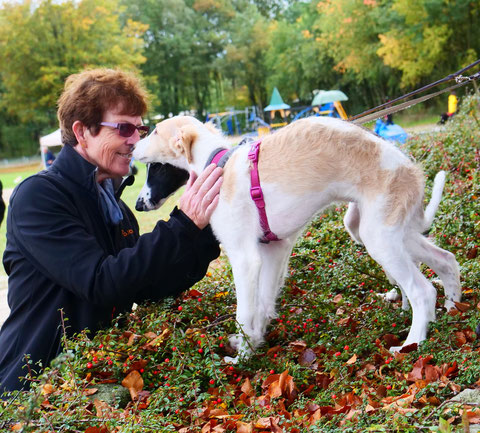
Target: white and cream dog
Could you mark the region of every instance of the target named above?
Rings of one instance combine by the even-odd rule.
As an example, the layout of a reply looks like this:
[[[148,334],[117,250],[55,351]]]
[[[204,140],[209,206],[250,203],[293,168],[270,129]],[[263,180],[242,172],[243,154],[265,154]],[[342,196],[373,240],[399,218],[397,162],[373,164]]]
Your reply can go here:
[[[445,179],[445,172],[437,173],[430,203],[424,211],[424,181],[422,171],[393,144],[352,123],[328,117],[310,117],[295,122],[262,139],[259,155],[258,169],[269,226],[280,240],[267,243],[259,242],[263,235],[258,210],[250,194],[250,177],[251,163],[248,157],[250,145],[239,146],[226,163],[219,203],[211,218],[211,226],[229,258],[233,271],[237,300],[237,320],[243,331],[231,340],[241,356],[260,345],[269,322],[275,315],[276,298],[282,285],[293,245],[307,223],[320,211],[333,202],[351,202],[343,222],[354,240],[363,244],[372,258],[381,265],[392,283],[396,283],[410,302],[413,314],[411,328],[403,346],[421,342],[426,338],[428,322],[435,319],[436,290],[418,268],[418,262],[424,263],[436,272],[444,284],[446,309],[453,308],[461,296],[458,266],[453,254],[433,245],[421,234],[430,227],[441,198]],[[178,168],[200,174],[214,149],[231,147],[219,132],[192,117],[182,116],[162,121],[148,137],[138,142],[133,155],[138,161],[149,163],[168,163]],[[147,201],[149,197],[138,198]]]

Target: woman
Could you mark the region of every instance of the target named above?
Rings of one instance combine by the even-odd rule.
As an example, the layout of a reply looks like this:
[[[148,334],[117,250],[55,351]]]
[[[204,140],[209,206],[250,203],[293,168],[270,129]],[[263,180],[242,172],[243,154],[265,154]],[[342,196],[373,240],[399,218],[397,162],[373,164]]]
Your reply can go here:
[[[209,219],[218,201],[222,170],[210,165],[196,180],[191,177],[177,207],[172,213],[168,222],[159,221],[152,232],[140,236],[137,221],[132,213],[119,197],[126,183],[122,177],[128,174],[132,150],[136,142],[148,132],[141,119],[147,109],[145,92],[136,77],[121,71],[98,69],[83,72],[68,78],[58,104],[58,113],[64,146],[51,168],[27,179],[18,186],[12,195],[7,220],[7,242],[3,262],[9,278],[8,300],[11,312],[0,333],[0,390],[28,389],[28,381],[19,378],[27,376],[26,356],[31,360],[30,367],[37,372],[61,352],[62,314],[68,337],[87,328],[93,334],[110,323],[114,317],[131,309],[133,303],[177,295],[204,277],[210,261],[219,255],[219,246],[208,225]]]

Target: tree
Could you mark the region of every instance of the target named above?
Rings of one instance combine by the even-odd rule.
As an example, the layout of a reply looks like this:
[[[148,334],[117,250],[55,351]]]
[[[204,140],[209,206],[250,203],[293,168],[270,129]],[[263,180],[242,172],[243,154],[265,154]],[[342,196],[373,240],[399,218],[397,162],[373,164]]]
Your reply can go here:
[[[452,2],[441,0],[394,0],[391,9],[396,19],[392,21],[391,30],[383,32],[380,36],[381,46],[377,49],[385,64],[401,71],[401,82],[403,87],[410,87],[418,85],[422,80],[431,81],[449,74],[472,62],[478,58],[480,53],[480,27],[478,23],[480,19],[480,2],[465,0],[459,0]]]
[[[121,27],[118,14],[111,12],[119,9],[117,0],[68,0],[60,3],[47,0],[36,3],[26,0],[21,3],[5,3],[0,10],[0,74],[3,85],[0,104],[10,116],[14,116],[22,122],[37,125],[36,134],[45,129],[54,127],[57,123],[55,115],[55,105],[66,77],[85,68],[101,66],[134,69],[146,60],[142,54],[143,42],[139,37],[145,32],[146,26],[128,19]]]
[[[271,31],[269,35],[270,47],[266,56],[266,61],[268,68],[268,84],[269,90],[276,86],[289,101],[298,101],[304,105],[309,105],[313,96],[312,91],[318,88],[328,89],[337,78],[338,74],[331,74],[333,63],[313,33],[312,28],[317,13],[315,4],[300,3],[294,5],[285,12],[285,17],[271,25]]]
[[[317,4],[318,17],[314,26],[315,36],[334,63],[333,70],[341,74],[341,84],[356,103],[357,107],[374,105],[385,101],[386,97],[398,93],[397,77],[395,71],[385,65],[377,52],[381,45],[378,35],[390,27],[392,18],[390,8],[391,0],[322,0]]]
[[[240,83],[246,86],[248,94],[249,104],[263,108],[267,102],[267,96],[266,83],[268,72],[265,63],[265,58],[269,48],[269,40],[268,35],[270,30],[268,21],[260,14],[255,5],[251,4],[246,4],[244,9],[240,3],[236,3],[236,13],[228,27],[229,37],[229,41],[225,48],[225,57],[222,65],[224,73],[224,77],[236,83]]]
[[[205,108],[208,104],[211,90],[218,77],[218,60],[222,54],[226,35],[224,30],[226,21],[232,16],[233,12],[229,2],[225,0],[137,0],[128,2],[128,11],[131,16],[148,24],[150,29],[144,34],[145,52],[148,61],[141,68],[152,91],[156,96],[156,108],[162,115],[176,114],[184,110],[195,110],[200,117],[204,115]]]

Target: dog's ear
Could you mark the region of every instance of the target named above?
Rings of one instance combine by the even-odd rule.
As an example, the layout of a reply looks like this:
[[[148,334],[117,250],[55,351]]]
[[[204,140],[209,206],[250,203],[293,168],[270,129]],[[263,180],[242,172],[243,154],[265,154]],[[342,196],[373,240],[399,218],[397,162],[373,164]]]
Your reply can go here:
[[[176,151],[180,153],[185,155],[188,163],[191,164],[193,160],[192,153],[192,149],[193,143],[198,136],[197,129],[192,125],[186,125],[181,127],[174,138],[174,141],[173,145]]]

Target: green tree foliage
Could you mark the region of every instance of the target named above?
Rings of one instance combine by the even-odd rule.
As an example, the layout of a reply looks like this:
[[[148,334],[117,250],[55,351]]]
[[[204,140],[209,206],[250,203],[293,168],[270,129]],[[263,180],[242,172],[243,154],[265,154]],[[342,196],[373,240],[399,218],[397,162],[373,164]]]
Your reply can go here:
[[[353,101],[357,101],[357,105],[370,106],[384,101],[389,95],[398,94],[397,77],[394,71],[383,63],[377,52],[380,46],[379,34],[390,26],[390,12],[389,8],[390,0],[379,1],[373,0],[340,0],[336,1],[322,0],[317,5],[317,17],[314,24],[313,30],[318,43],[333,61],[333,69],[330,74],[335,72],[339,74],[337,84],[344,89]]]
[[[91,0],[55,2],[48,0],[37,3],[26,0],[20,3],[6,3],[0,10],[0,75],[2,83],[0,105],[9,117],[25,124],[34,125],[32,139],[36,139],[41,132],[55,127],[56,123],[55,110],[56,102],[67,76],[84,68],[100,66],[132,69],[146,60],[142,55],[143,41],[137,37],[146,31],[146,25],[127,19],[122,26],[118,15],[112,14],[111,10],[118,10],[118,2],[114,0]]]
[[[268,103],[267,98],[266,81],[268,73],[265,62],[265,58],[269,49],[269,44],[267,36],[269,29],[269,23],[258,11],[254,5],[247,5],[244,9],[237,3],[238,10],[228,28],[229,32],[229,42],[226,47],[226,54],[223,63],[225,77],[229,79],[233,83],[239,82],[246,86],[250,105],[256,105],[261,109]]]
[[[319,88],[329,88],[335,84],[338,74],[332,70],[333,64],[326,51],[315,36],[312,30],[316,13],[316,4],[299,3],[294,5],[285,13],[284,17],[271,25],[270,40],[270,48],[266,55],[266,61],[268,69],[268,87],[271,91],[276,86],[288,101],[298,101],[303,105],[308,105],[312,98],[312,90]]]
[[[27,135],[33,140],[56,125],[55,102],[68,74],[90,66],[107,66],[139,69],[152,92],[154,113],[165,116],[191,110],[201,117],[210,111],[222,111],[228,107],[256,106],[261,110],[267,104],[273,87],[277,87],[288,104],[308,105],[315,89],[341,89],[348,95],[347,112],[353,114],[456,71],[480,56],[480,2],[468,0],[304,0],[70,0],[59,2],[52,0],[25,0],[18,2],[3,2],[0,9],[0,152],[9,152],[15,145],[10,138]]]
[[[126,2],[130,14],[137,19],[148,24],[149,29],[144,36],[146,63],[142,66],[142,70],[156,97],[158,111],[165,114],[176,114],[183,110],[195,109],[201,115],[210,99],[210,91],[217,77],[217,61],[225,44],[225,24],[231,17],[233,13],[229,2],[225,0],[218,1],[204,0],[191,1],[183,0],[137,0]]]
[[[439,0],[393,0],[391,7],[392,19],[390,29],[379,35],[381,44],[378,51],[385,64],[402,71],[402,87],[415,86],[425,79],[429,81],[455,71],[477,59],[480,54],[480,5],[479,1],[461,0],[453,1]]]

